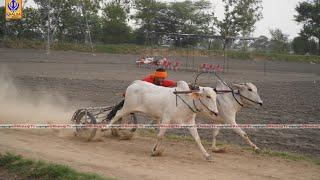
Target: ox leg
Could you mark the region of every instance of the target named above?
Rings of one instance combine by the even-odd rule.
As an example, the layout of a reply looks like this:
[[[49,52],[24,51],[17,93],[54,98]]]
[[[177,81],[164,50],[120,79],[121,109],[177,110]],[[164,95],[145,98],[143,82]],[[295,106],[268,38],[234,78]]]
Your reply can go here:
[[[216,143],[216,136],[217,136],[219,132],[219,128],[215,129],[213,129],[213,134],[212,147],[212,151],[213,151],[217,150]]]
[[[219,148],[216,146],[216,138],[218,134],[220,129],[218,127],[217,129],[213,129],[213,135],[212,144],[211,148],[212,152],[219,153],[225,152],[226,150],[226,148],[225,147]]]
[[[188,128],[189,131],[195,140],[198,146],[202,152],[202,154],[206,157],[204,158],[208,161],[212,161],[212,158],[207,152],[203,146],[200,139],[197,129],[193,127],[194,128]]]
[[[161,149],[159,148],[162,144],[162,140],[163,142],[164,135],[167,129],[165,128],[160,128],[159,131],[158,136],[157,134],[157,139],[156,144],[155,144],[151,155],[154,156],[158,156],[162,155],[162,154],[164,150],[165,149]]]
[[[111,125],[118,121],[120,118],[131,113],[132,112],[127,112],[122,109],[118,111],[114,117],[110,122],[109,125]]]
[[[242,137],[254,150],[254,151],[258,152],[260,151],[260,147],[259,149],[254,143],[252,143],[248,136],[241,128],[237,127],[233,129],[236,133]],[[235,125],[237,124],[232,124]]]
[[[131,113],[129,112],[124,111],[124,109],[121,109],[121,111],[120,109],[112,119],[109,124],[110,125],[114,124],[116,122],[122,117]],[[114,136],[119,136],[119,132],[118,129],[114,128],[111,128],[111,134]]]

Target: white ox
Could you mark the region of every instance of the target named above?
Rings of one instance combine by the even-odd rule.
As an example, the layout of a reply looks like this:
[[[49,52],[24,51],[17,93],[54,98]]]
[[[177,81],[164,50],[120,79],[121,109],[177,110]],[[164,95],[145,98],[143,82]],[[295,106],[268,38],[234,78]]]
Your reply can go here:
[[[213,116],[217,116],[216,94],[212,88],[208,87],[203,87],[198,90],[199,91],[182,94],[178,94],[178,98],[174,93],[176,91],[183,91],[187,92],[191,90],[185,81],[179,81],[176,88],[168,88],[154,85],[154,84],[138,80],[137,80],[127,88],[126,92],[124,105],[122,109],[118,111],[115,117],[110,121],[110,126],[122,117],[135,112],[141,112],[153,117],[158,124],[180,124],[195,125],[195,119],[197,112],[203,111]],[[212,159],[210,155],[206,151],[202,144],[196,127],[189,127],[188,129],[205,157],[207,161]],[[157,137],[156,143],[152,151],[152,155],[155,156],[162,154],[163,148],[160,149],[164,135],[167,129],[168,128],[160,128]]]
[[[257,89],[255,85],[251,83],[247,83],[233,84],[236,89],[233,96],[231,89],[220,81],[219,80],[216,88],[217,92],[217,102],[219,114],[217,117],[213,118],[215,122],[216,121],[222,122],[226,124],[237,125],[236,120],[236,116],[237,112],[241,110],[244,105],[251,105],[258,104],[262,106],[263,102],[258,94]],[[253,143],[251,141],[248,136],[241,128],[238,127],[233,129],[236,133],[242,137],[255,151],[261,150]],[[219,133],[219,129],[214,129],[213,132],[212,152],[218,152],[222,150],[216,147],[216,137]]]

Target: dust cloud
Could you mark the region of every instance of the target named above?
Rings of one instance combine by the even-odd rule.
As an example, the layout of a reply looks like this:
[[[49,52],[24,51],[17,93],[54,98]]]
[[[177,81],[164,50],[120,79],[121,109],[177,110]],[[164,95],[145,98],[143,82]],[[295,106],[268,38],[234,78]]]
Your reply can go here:
[[[30,124],[33,123],[49,124],[58,123],[69,123],[72,115],[73,111],[67,104],[66,99],[62,96],[55,93],[50,93],[49,91],[45,91],[45,95],[42,94],[40,95],[33,92],[31,90],[18,88],[15,84],[12,78],[8,69],[2,67],[0,70],[0,124],[26,123]]]

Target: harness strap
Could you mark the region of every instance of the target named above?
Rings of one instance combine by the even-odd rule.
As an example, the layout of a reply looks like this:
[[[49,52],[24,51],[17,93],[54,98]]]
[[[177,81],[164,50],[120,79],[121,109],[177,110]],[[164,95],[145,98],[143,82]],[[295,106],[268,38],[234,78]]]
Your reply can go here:
[[[212,111],[209,107],[205,105],[201,99],[199,99],[200,102],[208,111],[217,116],[218,115],[217,112]]]
[[[239,101],[235,96],[235,94],[239,94],[241,98],[241,95],[239,89],[238,92],[234,93],[236,92],[232,91],[232,94],[237,103],[242,107],[245,106],[243,104],[239,102]]]
[[[236,101],[239,105],[243,107],[244,105],[241,103],[240,102],[235,96],[236,95],[238,95],[243,98],[254,103],[259,104],[260,104],[260,103],[250,99],[240,93],[239,89],[238,92],[234,92],[233,90],[217,90],[215,87],[214,90],[217,94],[230,93],[232,93],[233,96]]]
[[[193,109],[180,95],[176,94],[176,98],[177,97],[185,104],[186,104],[189,109],[194,113],[195,113],[199,112],[199,108],[198,110],[196,106],[195,107],[196,110]],[[195,106],[194,99],[193,101],[193,102]]]
[[[249,101],[254,103],[262,105],[260,103],[253,100],[241,94],[239,90],[238,91],[236,94],[238,94],[240,97],[245,99]],[[236,98],[236,100],[237,100],[237,99]]]
[[[233,96],[236,101],[239,105],[243,107],[244,105],[241,103],[239,101],[235,96],[235,93],[232,87],[230,86],[224,81],[223,80],[215,71],[214,74],[223,84],[231,89],[232,90],[217,90],[215,87],[214,90],[217,94],[228,93],[232,93]],[[261,104],[246,97],[242,95],[241,94],[239,90],[238,91],[236,94],[239,94],[239,96],[244,98],[244,99],[248,100],[257,104],[260,104],[261,106]]]
[[[195,101],[193,98],[193,104],[194,108],[190,107],[192,106],[190,105],[178,94],[182,93],[180,94],[185,94],[187,93],[183,91],[179,92],[175,90],[177,89],[175,89],[174,93],[176,96],[176,107],[177,105],[177,98],[178,98],[185,104],[186,104],[189,109],[194,113],[201,112],[201,111],[197,106]],[[212,111],[209,107],[205,105],[201,99],[200,97],[199,100],[200,102],[208,111],[217,116],[218,115],[217,112]]]
[[[233,98],[234,98],[239,105],[243,107],[244,105],[241,103],[239,101],[235,96],[235,94],[240,94],[239,90],[238,93],[235,93],[233,89],[229,90],[217,90],[215,87],[214,90],[217,94],[232,93]]]
[[[233,91],[231,90],[217,90],[216,88],[212,89],[218,94],[230,93]]]
[[[193,104],[195,108],[197,111],[198,112],[202,111],[198,109],[196,105],[194,98],[193,100]]]
[[[250,99],[246,97],[239,93],[240,96],[245,99],[257,104],[258,104],[262,105],[260,103]]]

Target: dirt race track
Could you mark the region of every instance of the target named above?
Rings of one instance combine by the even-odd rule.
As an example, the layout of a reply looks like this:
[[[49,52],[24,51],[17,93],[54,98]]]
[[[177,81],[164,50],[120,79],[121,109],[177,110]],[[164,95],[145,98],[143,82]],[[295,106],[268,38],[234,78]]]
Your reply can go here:
[[[76,138],[67,130],[58,132],[50,130],[0,130],[0,152],[13,151],[34,158],[47,160],[70,165],[76,169],[126,179],[240,179],[318,179],[320,175],[320,168],[308,162],[285,161],[279,158],[258,155],[232,148],[225,154],[214,154],[214,163],[205,162],[202,158],[198,149],[194,143],[186,142],[165,142],[166,149],[164,157],[150,157],[150,152],[154,142],[153,138],[137,137],[130,141],[122,141],[109,137],[104,137],[94,142],[84,142]],[[100,54],[93,56],[87,53],[71,52],[53,52],[49,55],[37,50],[26,50],[0,49],[0,71],[10,75],[16,90],[14,94],[22,98],[0,97],[1,110],[0,115],[0,123],[15,123],[38,122],[67,122],[75,109],[88,106],[112,105],[121,99],[121,95],[125,89],[132,81],[150,73],[151,69],[139,69],[133,64],[138,55],[122,55]],[[320,65],[305,63],[267,62],[265,74],[263,62],[257,61],[251,61],[229,60],[229,71],[222,76],[229,82],[252,82],[257,85],[259,93],[264,101],[264,106],[260,108],[251,107],[245,108],[239,113],[237,122],[258,124],[271,123],[320,123]],[[320,129],[271,130],[267,129],[251,129],[246,131],[253,142],[263,149],[282,150],[299,153],[315,158],[320,158]],[[232,130],[222,130],[217,140],[231,144],[246,145]],[[173,72],[169,71],[169,79],[192,81],[194,73],[183,71]],[[219,64],[224,62],[219,59],[198,58],[196,62],[201,63],[207,62]],[[208,130],[199,130],[202,139],[210,140],[212,133]],[[199,81],[206,85],[212,84],[212,77],[206,76]],[[51,96],[49,105],[44,106],[42,97]],[[185,130],[176,131],[172,130],[168,133],[188,134]],[[11,94],[6,91],[1,86],[0,93]],[[51,103],[52,99],[59,103]],[[199,122],[205,121],[199,118]]]

